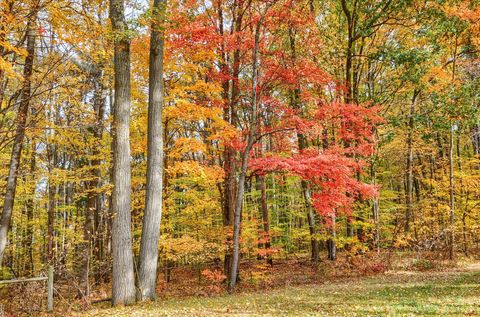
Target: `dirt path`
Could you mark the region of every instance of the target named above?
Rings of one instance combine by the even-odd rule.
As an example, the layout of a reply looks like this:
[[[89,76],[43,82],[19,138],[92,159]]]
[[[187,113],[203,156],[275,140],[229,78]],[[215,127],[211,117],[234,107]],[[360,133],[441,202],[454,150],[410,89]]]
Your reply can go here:
[[[476,262],[478,263],[473,263],[469,264],[466,266],[465,267],[465,271],[470,272],[480,272],[480,262]]]

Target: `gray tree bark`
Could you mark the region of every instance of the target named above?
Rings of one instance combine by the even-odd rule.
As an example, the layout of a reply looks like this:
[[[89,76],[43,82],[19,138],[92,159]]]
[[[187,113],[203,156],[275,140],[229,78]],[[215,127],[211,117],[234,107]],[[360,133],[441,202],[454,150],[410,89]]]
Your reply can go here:
[[[25,246],[28,257],[25,269],[26,276],[31,276],[34,272],[33,249],[32,245],[33,243],[33,229],[31,223],[33,219],[34,209],[34,203],[35,187],[29,194],[29,196],[25,203],[26,207],[27,225],[25,241]],[[29,171],[31,176],[30,175],[32,182],[36,176],[34,176],[36,169],[36,143],[32,140],[31,146],[30,169]]]
[[[379,198],[375,196],[372,200],[372,210],[374,223],[375,227],[374,236],[374,245],[378,253],[379,251],[380,253],[380,215]],[[376,186],[376,169],[375,156],[376,155],[372,156],[371,168],[371,172],[372,184]]]
[[[449,187],[450,209],[449,222],[450,226],[449,231],[449,257],[452,261],[454,257],[455,231],[455,205],[454,182],[454,160],[453,156],[454,150],[454,125],[452,121],[450,129],[449,146]]]
[[[223,168],[225,173],[225,179],[222,188],[223,225],[229,232],[231,227],[233,227],[236,189],[236,174],[237,165],[235,161],[235,150],[228,146],[224,152],[224,164]],[[237,127],[237,111],[236,106],[239,99],[240,92],[239,83],[240,65],[241,55],[240,48],[236,48],[233,53],[233,60],[231,64],[232,72],[231,85],[227,79],[223,84],[223,96],[224,100],[228,100],[229,105],[224,110],[224,120],[228,122],[233,126]],[[224,258],[224,273],[229,279],[232,265],[232,250],[231,246],[233,237],[228,233],[226,240],[226,250]],[[240,32],[243,22],[243,14],[244,10],[238,2],[234,2],[232,12],[235,12],[235,19],[231,26],[231,33]],[[220,24],[219,33],[224,36],[223,16],[222,5],[219,2],[218,12]],[[228,53],[224,52],[226,47],[222,46],[223,53],[222,60],[222,64],[226,67],[228,60]],[[240,38],[237,38],[237,43],[240,47]]]
[[[473,153],[475,156],[480,155],[480,124],[478,123],[477,123],[473,126],[471,134],[471,139],[473,147]]]
[[[336,215],[332,213],[331,217],[332,223],[331,232],[331,236],[327,241],[327,247],[328,259],[332,261],[336,261]]]
[[[101,142],[104,128],[104,120],[106,103],[105,92],[105,88],[102,83],[102,69],[97,67],[92,67],[93,71],[92,78],[94,86],[94,94],[93,107],[96,114],[96,121],[95,125],[91,131],[95,140],[95,144],[92,153],[94,158],[90,161],[91,171],[91,179],[87,184],[88,188],[87,197],[87,204],[85,212],[84,239],[82,247],[82,260],[80,272],[80,296],[84,298],[85,304],[89,305],[90,286],[89,281],[91,261],[93,254],[94,244],[98,237],[98,231],[99,222],[94,220],[99,216],[98,214],[101,210],[101,193],[97,192],[101,184],[101,159],[99,159]]]
[[[301,182],[302,192],[304,197],[305,203],[307,210],[307,215],[309,227],[311,247],[311,260],[314,262],[320,262],[320,246],[318,238],[316,237],[317,233],[317,229],[315,216],[315,212],[313,207],[310,189],[307,182],[302,180]]]
[[[266,260],[269,265],[273,265],[273,260],[272,256],[269,252],[271,247],[270,226],[269,216],[268,212],[267,195],[266,187],[265,176],[261,175],[256,175],[256,190],[260,192],[260,196],[258,202],[259,208],[261,212],[263,231],[261,234],[261,238],[265,239],[264,247],[267,252],[266,257],[265,255]]]
[[[139,289],[138,294],[139,300],[156,299],[156,288],[158,255],[158,245],[160,233],[160,228],[162,212],[162,190],[163,146],[163,134],[162,113],[164,92],[163,81],[163,57],[164,41],[162,27],[162,20],[164,15],[166,0],[154,0],[153,7],[153,16],[150,45],[149,82],[148,125],[147,183],[145,209],[144,213],[140,252],[140,265],[138,275],[138,285]]]
[[[262,24],[265,18],[266,10],[256,24],[253,57],[253,62],[252,93],[252,101],[250,115],[250,129],[247,138],[247,144],[241,155],[241,165],[238,180],[238,184],[234,212],[233,245],[232,264],[230,272],[229,286],[228,288],[229,292],[233,292],[237,282],[240,254],[240,237],[241,215],[245,186],[245,181],[250,152],[256,140],[258,99],[258,87],[259,51],[260,33]]]
[[[131,183],[129,126],[130,122],[130,41],[127,34],[128,28],[125,20],[123,0],[110,0],[110,17],[114,33],[114,84],[115,90],[114,94],[113,141],[113,182],[112,205],[113,218],[112,227],[112,254],[113,262],[112,285],[112,305],[126,305],[134,303],[136,298],[134,275],[133,257],[131,231]]]
[[[406,191],[405,195],[406,201],[406,210],[405,225],[404,229],[407,234],[410,230],[410,224],[413,220],[414,215],[413,208],[413,142],[414,124],[415,108],[418,96],[420,92],[415,89],[410,106],[409,120],[408,124],[407,147],[406,175]]]
[[[454,247],[455,243],[455,195],[454,191],[455,187],[454,170],[454,144],[455,124],[452,120],[450,123],[449,146],[449,201],[450,206],[449,225],[449,256],[450,260],[453,260],[455,255],[455,251]],[[456,71],[456,61],[458,45],[458,36],[455,39],[455,47],[453,57],[452,82],[452,86],[455,81]],[[455,101],[454,102],[454,106],[456,106]]]
[[[20,163],[27,119],[30,102],[31,92],[31,78],[33,71],[36,35],[35,34],[35,25],[38,8],[34,8],[30,20],[27,25],[27,42],[26,46],[27,54],[23,74],[24,81],[22,91],[21,99],[16,120],[16,128],[6,185],[3,209],[0,221],[0,266],[1,266],[5,249],[8,241],[8,233],[10,226],[14,204],[18,173]]]

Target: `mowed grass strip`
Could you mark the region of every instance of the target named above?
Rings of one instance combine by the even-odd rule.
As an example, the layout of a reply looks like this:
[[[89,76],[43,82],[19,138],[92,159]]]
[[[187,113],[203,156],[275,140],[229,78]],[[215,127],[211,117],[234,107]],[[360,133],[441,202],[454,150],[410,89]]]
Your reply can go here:
[[[355,279],[349,282],[337,282],[297,287],[288,287],[264,293],[239,294],[231,296],[205,297],[161,301],[122,308],[103,308],[99,307],[79,316],[230,316],[422,316],[480,316],[480,272],[464,272],[462,273],[434,274],[422,273],[418,275],[400,277],[396,275],[359,279]]]

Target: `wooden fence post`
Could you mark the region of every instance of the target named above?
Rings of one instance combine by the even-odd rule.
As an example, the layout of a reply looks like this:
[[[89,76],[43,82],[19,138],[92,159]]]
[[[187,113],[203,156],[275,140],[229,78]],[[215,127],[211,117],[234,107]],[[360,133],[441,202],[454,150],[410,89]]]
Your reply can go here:
[[[54,285],[53,281],[53,277],[54,273],[53,270],[53,266],[50,265],[48,268],[48,272],[47,289],[48,296],[47,301],[47,310],[48,312],[52,312],[53,310],[53,285]]]

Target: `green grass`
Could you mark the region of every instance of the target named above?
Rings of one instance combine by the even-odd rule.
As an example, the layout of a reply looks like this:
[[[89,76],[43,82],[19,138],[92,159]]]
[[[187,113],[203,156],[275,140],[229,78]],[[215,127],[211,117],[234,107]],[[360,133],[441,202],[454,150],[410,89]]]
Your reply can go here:
[[[480,272],[464,272],[463,273],[447,274],[438,273],[403,275],[387,275],[378,277],[297,287],[288,287],[263,293],[241,294],[232,296],[202,297],[180,300],[168,300],[117,309],[107,308],[98,308],[88,312],[85,316],[222,316],[230,315],[241,316],[469,316],[480,316]]]

